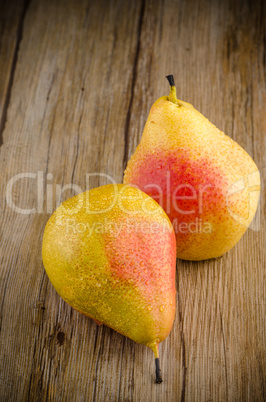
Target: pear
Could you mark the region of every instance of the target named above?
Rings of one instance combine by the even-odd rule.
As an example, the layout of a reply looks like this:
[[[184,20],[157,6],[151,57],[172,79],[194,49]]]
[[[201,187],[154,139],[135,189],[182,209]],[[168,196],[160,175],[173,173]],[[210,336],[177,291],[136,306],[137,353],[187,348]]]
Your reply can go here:
[[[162,382],[159,360],[158,346],[168,335],[172,327],[175,315],[176,301],[175,276],[176,252],[175,236],[171,223],[162,208],[150,197],[134,187],[121,184],[115,185],[109,184],[77,195],[62,203],[49,219],[44,231],[42,251],[44,267],[51,282],[60,296],[76,310],[95,320],[99,324],[104,324],[135,341],[151,348],[155,354],[156,372],[156,383]]]
[[[140,143],[127,165],[124,176],[124,183],[134,185],[155,199],[163,208],[173,224],[176,235],[177,257],[186,260],[200,260],[219,257],[229,250],[238,242],[249,226],[255,214],[259,198],[260,186],[260,176],[256,165],[250,156],[235,142],[216,127],[190,104],[177,99],[174,79],[172,75],[166,77],[170,84],[170,95],[159,98],[151,108]]]

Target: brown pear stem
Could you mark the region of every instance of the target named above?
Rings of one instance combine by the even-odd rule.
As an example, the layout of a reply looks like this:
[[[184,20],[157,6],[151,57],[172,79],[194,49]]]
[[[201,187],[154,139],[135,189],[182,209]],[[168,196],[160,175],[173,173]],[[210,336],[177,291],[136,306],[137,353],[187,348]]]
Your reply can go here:
[[[173,75],[167,75],[166,77],[171,87],[174,86],[175,86],[174,77]]]
[[[156,374],[156,383],[159,384],[163,382],[162,376],[161,373],[159,358],[155,358]]]

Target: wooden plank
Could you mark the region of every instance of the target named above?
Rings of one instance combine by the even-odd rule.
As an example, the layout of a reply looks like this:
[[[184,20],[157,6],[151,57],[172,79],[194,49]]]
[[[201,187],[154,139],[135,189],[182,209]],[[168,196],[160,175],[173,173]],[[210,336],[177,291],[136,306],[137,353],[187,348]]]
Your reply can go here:
[[[128,143],[129,155],[133,153],[140,140],[149,109],[154,100],[167,93],[168,89],[164,75],[174,74],[179,98],[188,101],[247,150],[260,168],[262,182],[265,181],[265,131],[265,65],[263,45],[263,23],[266,11],[257,3],[225,1],[226,2],[190,1],[176,3],[169,0],[157,2],[156,8],[151,0],[145,8],[141,44],[129,131],[131,135]],[[219,260],[196,262],[177,261],[177,280],[179,309],[174,329],[164,344],[166,357],[163,361],[163,367],[167,366],[167,382],[163,391],[169,400],[189,400],[262,400],[265,395],[265,325],[264,320],[265,308],[265,217],[262,203],[265,198],[265,190],[263,186],[260,209],[260,216],[236,247]],[[176,356],[176,360],[168,357]],[[154,398],[156,394],[151,391]]]
[[[44,205],[38,204],[37,178],[23,179],[14,184],[13,199],[20,208],[37,208],[36,214],[24,215],[13,211],[3,197],[1,201],[0,354],[0,400],[131,400],[135,401],[218,400],[263,400],[265,368],[265,289],[263,285],[265,262],[265,212],[261,203],[260,218],[234,249],[218,260],[199,262],[177,261],[178,307],[174,327],[169,337],[160,346],[164,383],[159,386],[154,385],[154,364],[152,352],[105,327],[97,327],[95,323],[74,311],[59,298],[44,272],[41,257],[41,240],[46,221],[59,200],[67,198],[74,193],[68,190],[56,197],[55,184],[63,186],[72,182],[86,190],[86,173],[106,173],[121,183],[124,165],[139,141],[150,107],[154,100],[169,91],[164,75],[171,73],[175,75],[180,99],[189,101],[219,127],[236,140],[251,154],[260,168],[263,181],[265,173],[264,137],[265,69],[263,62],[263,8],[247,2],[197,0],[193,1],[150,0],[133,2],[115,1],[108,2],[35,0],[30,3],[25,18],[14,76],[0,155],[3,171],[0,179],[1,193],[5,195],[7,184],[14,175],[23,172],[39,173],[39,179],[43,177]],[[95,177],[90,180],[90,187],[105,183],[106,177]],[[48,196],[50,190],[53,194],[52,201]]]
[[[47,183],[63,185],[73,182],[85,190],[86,173],[107,173],[121,183],[123,173],[124,133],[131,90],[141,8],[139,3],[111,2],[108,6],[104,0],[97,2],[55,1],[32,2],[27,13],[18,58],[1,150],[1,163],[5,168],[1,176],[2,195],[10,178],[19,172],[44,173],[44,190]],[[49,214],[44,213],[24,215],[13,212],[5,202],[1,209],[2,233],[1,304],[1,360],[0,389],[1,397],[5,400],[17,397],[22,400],[40,398],[54,399],[75,397],[79,400],[116,394],[124,368],[121,356],[125,339],[107,328],[99,328],[90,320],[75,312],[61,300],[52,287],[44,273],[41,257],[41,243],[43,230]],[[37,179],[24,179],[14,185],[13,198],[17,205],[24,208],[37,207]],[[104,370],[108,372],[109,382],[102,388],[101,383]],[[97,177],[90,184],[92,188],[106,179]],[[72,194],[66,191],[60,199],[67,198]],[[47,173],[54,175],[52,180],[47,179]],[[43,211],[47,210],[47,199]],[[64,339],[62,346],[58,339]]]
[[[15,0],[10,0],[8,1],[2,1],[0,5],[0,146],[2,143],[2,136],[6,121],[6,117],[14,75],[17,60],[17,56],[22,34],[24,18],[28,6],[28,2],[18,2]]]

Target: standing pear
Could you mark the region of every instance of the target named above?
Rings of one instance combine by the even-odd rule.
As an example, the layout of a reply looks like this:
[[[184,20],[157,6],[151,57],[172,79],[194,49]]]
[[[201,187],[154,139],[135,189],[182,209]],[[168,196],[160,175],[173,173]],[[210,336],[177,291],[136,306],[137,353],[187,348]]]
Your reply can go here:
[[[173,75],[166,76],[170,84],[170,95],[159,98],[152,106],[145,126],[141,141],[127,165],[124,176],[124,183],[136,185],[140,189],[155,199],[163,208],[169,217],[174,227],[176,235],[177,257],[186,260],[203,260],[221,256],[235,245],[246,231],[254,216],[257,208],[260,190],[260,178],[258,168],[250,156],[234,141],[216,127],[190,104],[177,99]]]

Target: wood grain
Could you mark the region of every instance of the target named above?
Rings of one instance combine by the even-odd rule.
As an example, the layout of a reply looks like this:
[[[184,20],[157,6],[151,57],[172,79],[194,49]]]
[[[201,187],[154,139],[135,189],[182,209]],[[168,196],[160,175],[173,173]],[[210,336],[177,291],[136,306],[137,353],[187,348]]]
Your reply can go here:
[[[24,17],[26,13],[28,5],[28,1],[22,2],[18,2],[15,0],[9,0],[8,1],[3,0],[0,4],[0,70],[1,74],[0,77],[0,146],[2,143],[2,136],[6,121],[8,107],[10,98],[10,94],[13,82],[15,65],[16,65],[18,52],[22,34]]]
[[[169,91],[164,75],[174,73],[179,98],[188,101],[247,150],[260,168],[262,182],[265,182],[265,61],[264,36],[265,9],[263,2],[190,0],[186,1],[158,0],[116,1],[33,0],[15,12],[11,4],[6,19],[12,35],[1,34],[1,49],[7,49],[0,62],[0,105],[4,123],[0,158],[2,169],[0,181],[1,198],[0,345],[0,400],[156,401],[239,401],[262,401],[265,397],[265,188],[263,186],[258,218],[236,247],[220,259],[200,262],[177,261],[178,306],[173,331],[160,347],[164,382],[160,386],[154,384],[154,363],[152,352],[106,327],[98,327],[95,323],[71,309],[56,293],[44,272],[41,256],[42,235],[46,222],[58,203],[75,193],[67,189],[60,195],[59,187],[73,183],[83,190],[106,183],[106,177],[94,176],[86,184],[86,173],[108,174],[118,182],[122,181],[124,166],[138,143],[150,108],[155,99]],[[30,172],[37,176],[15,182],[13,189],[13,201],[21,208],[37,208],[30,215],[14,212],[7,203],[6,190],[11,178],[21,172]],[[38,203],[37,177],[43,180],[39,188],[39,197],[43,190],[44,203]],[[20,26],[19,45],[15,33]]]

